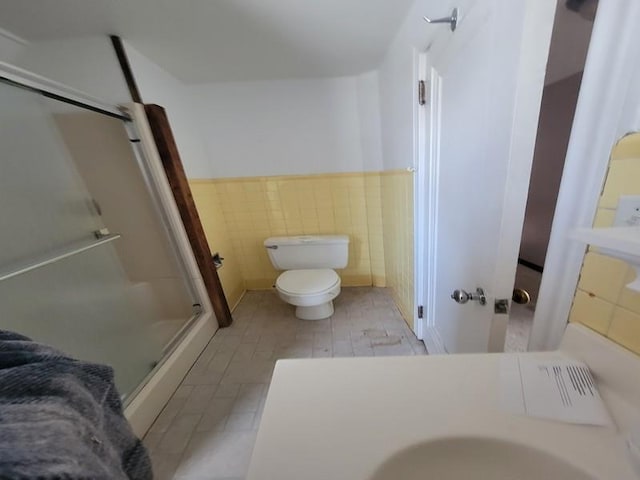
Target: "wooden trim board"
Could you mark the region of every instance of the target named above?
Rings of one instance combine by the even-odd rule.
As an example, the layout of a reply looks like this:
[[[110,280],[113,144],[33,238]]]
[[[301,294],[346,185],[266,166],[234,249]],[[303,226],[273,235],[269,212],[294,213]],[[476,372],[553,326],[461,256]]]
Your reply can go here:
[[[191,192],[164,107],[147,103],[144,108],[159,154],[193,251],[197,263],[203,278],[217,320],[220,327],[228,327],[232,322],[232,316],[217,272],[212,261],[212,256]]]

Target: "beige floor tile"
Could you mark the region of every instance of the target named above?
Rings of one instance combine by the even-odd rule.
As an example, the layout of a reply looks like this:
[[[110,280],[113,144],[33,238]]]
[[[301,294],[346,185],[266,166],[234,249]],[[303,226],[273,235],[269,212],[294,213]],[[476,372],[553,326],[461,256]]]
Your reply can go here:
[[[179,414],[173,421],[171,425],[162,438],[154,450],[154,454],[179,454],[183,452],[189,441],[193,432],[201,419],[201,414]]]
[[[229,414],[227,421],[224,428],[225,431],[249,431],[253,429],[254,420],[255,412],[238,412]]]
[[[337,339],[333,341],[332,349],[334,357],[346,357],[353,356],[354,352],[353,350],[353,346],[350,340]]]
[[[258,410],[261,402],[263,400],[266,390],[265,388],[247,389],[242,390],[242,387],[236,398],[232,409],[232,413],[239,413],[254,412]],[[262,384],[254,384],[258,386]],[[245,384],[248,385],[255,385],[253,384]]]
[[[149,431],[145,436],[143,440],[143,444],[151,455],[161,440],[164,434],[164,432],[157,431],[153,432]]]
[[[185,402],[181,410],[181,414],[190,413],[201,413],[205,411],[214,395],[218,387],[214,385],[198,385],[193,387],[193,389],[190,395]]]
[[[225,351],[221,350],[217,352],[210,362],[207,367],[207,372],[223,374],[234,356],[236,348],[238,348],[238,345],[232,349],[234,350]]]
[[[235,402],[235,398],[214,398],[207,409],[203,414],[200,421],[196,427],[196,432],[214,431],[223,430],[226,423],[227,418],[231,411]]]
[[[219,330],[196,362],[184,381],[156,421],[145,440],[156,459],[156,478],[174,478],[183,480],[244,478],[263,411],[269,383],[277,360],[285,358],[340,357],[427,354],[424,344],[417,339],[402,318],[386,288],[345,288],[334,303],[336,313],[328,320],[306,321],[295,318],[294,307],[285,304],[271,291],[248,292],[234,312],[235,323],[232,327]]]
[[[172,480],[176,471],[180,464],[182,453],[176,454],[171,454],[164,453],[151,456],[152,466],[154,474],[154,480]]]
[[[312,358],[329,358],[333,357],[332,347],[330,346],[328,347],[324,347],[316,348],[314,347],[312,351]]]
[[[190,371],[187,375],[183,381],[183,385],[187,386],[189,385],[193,386],[200,385],[215,385],[219,383],[222,377],[222,373],[212,372],[207,372],[203,373],[193,372]]]
[[[255,431],[246,431],[228,432],[211,432],[195,434],[186,451],[176,472],[175,479],[207,478],[212,479],[219,478],[244,478],[247,472],[250,458],[255,441]]]
[[[249,343],[245,344],[240,344],[235,351],[231,360],[232,362],[243,361],[248,361],[252,359],[254,352],[255,354],[256,344],[254,343]]]
[[[230,398],[235,399],[240,389],[240,385],[233,383],[228,383],[226,384],[221,384],[214,394],[214,398]]]
[[[181,385],[174,394],[155,421],[149,431],[151,433],[166,432],[169,428],[173,420],[181,410],[188,397],[193,390],[193,386],[185,385]]]

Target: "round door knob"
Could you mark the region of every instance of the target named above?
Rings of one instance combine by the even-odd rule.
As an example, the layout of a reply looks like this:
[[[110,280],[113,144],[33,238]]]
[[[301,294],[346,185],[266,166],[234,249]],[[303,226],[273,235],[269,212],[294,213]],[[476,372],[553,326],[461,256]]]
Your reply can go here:
[[[530,303],[531,299],[530,295],[526,290],[518,288],[517,288],[513,290],[512,299],[512,301],[518,304],[522,304],[525,305]]]
[[[470,300],[477,301],[481,305],[486,305],[486,298],[484,290],[478,286],[475,293],[469,293],[461,289],[457,289],[452,293],[451,298],[455,301],[460,304],[465,304]]]
[[[464,304],[468,302],[470,297],[470,296],[466,291],[458,289],[457,289],[452,293],[451,297],[453,300],[460,304]]]

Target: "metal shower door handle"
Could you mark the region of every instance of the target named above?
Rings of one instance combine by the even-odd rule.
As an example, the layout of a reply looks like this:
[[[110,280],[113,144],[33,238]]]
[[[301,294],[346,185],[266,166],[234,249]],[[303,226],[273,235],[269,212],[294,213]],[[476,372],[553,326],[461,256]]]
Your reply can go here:
[[[469,293],[461,289],[457,289],[452,293],[451,298],[455,301],[460,304],[464,304],[471,300],[472,301],[478,301],[480,305],[486,305],[486,297],[483,288],[477,288],[475,293]]]

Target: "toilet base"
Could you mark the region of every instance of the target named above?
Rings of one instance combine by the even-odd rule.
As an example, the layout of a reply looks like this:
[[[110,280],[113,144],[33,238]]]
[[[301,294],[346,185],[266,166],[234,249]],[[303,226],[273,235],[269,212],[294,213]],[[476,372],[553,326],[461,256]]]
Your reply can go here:
[[[320,320],[328,318],[334,313],[333,301],[330,301],[319,305],[311,306],[297,306],[295,313],[296,317],[303,320]]]

